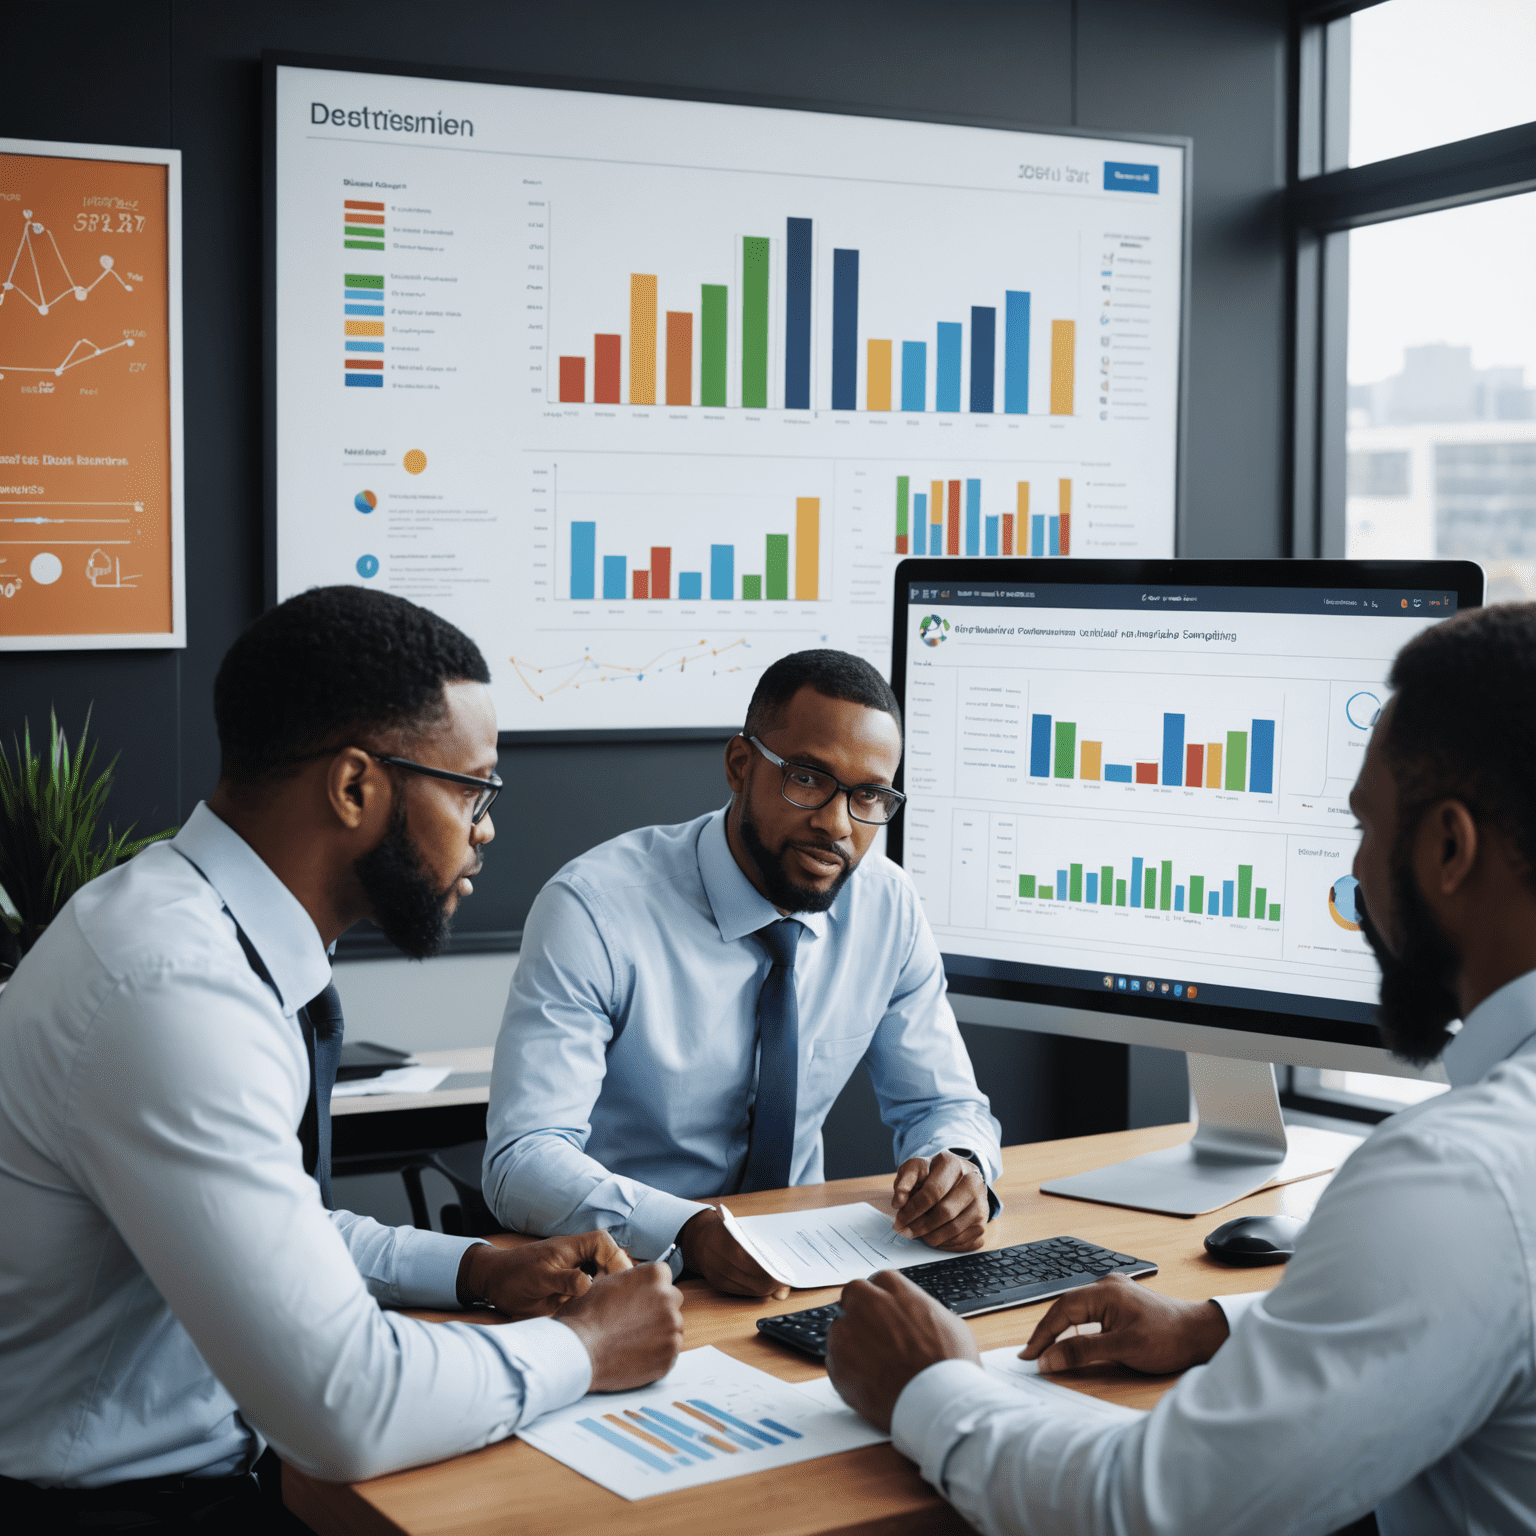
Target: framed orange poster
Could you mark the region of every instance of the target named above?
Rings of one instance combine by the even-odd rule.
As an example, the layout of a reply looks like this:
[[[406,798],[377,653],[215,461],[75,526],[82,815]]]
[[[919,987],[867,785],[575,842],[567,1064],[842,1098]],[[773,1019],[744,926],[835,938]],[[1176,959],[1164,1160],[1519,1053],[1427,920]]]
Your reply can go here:
[[[179,151],[0,139],[0,650],[182,647],[185,643]]]

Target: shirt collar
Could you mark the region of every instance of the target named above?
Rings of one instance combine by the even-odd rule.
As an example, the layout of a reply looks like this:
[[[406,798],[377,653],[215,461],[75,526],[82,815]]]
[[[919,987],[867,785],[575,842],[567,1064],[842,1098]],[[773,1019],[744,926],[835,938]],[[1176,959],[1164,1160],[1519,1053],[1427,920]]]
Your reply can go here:
[[[1444,1050],[1443,1059],[1447,1077],[1454,1088],[1481,1081],[1498,1063],[1536,1045],[1536,969],[1502,986],[1471,1011],[1462,1029]]]
[[[753,885],[737,863],[727,841],[725,822],[728,806],[709,817],[701,831],[697,846],[699,870],[712,913],[724,941],[733,942],[780,919],[781,914]],[[823,936],[828,920],[827,913],[798,912],[790,914],[815,936]]]
[[[291,1017],[331,982],[330,965],[322,939],[306,909],[250,845],[202,801],[170,844],[202,874],[218,895],[267,968],[285,1015]]]

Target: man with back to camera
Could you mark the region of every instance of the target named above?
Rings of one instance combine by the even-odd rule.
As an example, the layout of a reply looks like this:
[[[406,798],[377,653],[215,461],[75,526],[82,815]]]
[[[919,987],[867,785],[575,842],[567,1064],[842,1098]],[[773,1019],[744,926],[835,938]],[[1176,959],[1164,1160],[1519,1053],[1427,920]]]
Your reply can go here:
[[[1157,1374],[1194,1366],[1151,1413],[1108,1427],[1061,1407],[1046,1411],[981,1373],[971,1330],[891,1271],[848,1286],[829,1336],[829,1373],[845,1399],[892,1438],[966,1518],[985,1532],[1118,1533],[1324,1533],[1374,1513],[1384,1536],[1536,1530],[1536,726],[1536,604],[1477,609],[1419,635],[1400,652],[1390,677],[1394,695],[1379,720],[1350,802],[1363,836],[1354,862],[1366,935],[1382,967],[1380,1020],[1385,1040],[1401,1058],[1422,1065],[1442,1055],[1453,1090],[1386,1120],[1332,1179],[1275,1291],[1208,1302],[1179,1302],[1117,1278],[1068,1294],[1051,1306],[1022,1353],[1050,1371],[1112,1361]],[[1103,1332],[1061,1340],[1066,1328],[1099,1321]]]
[[[495,1057],[484,1171],[485,1199],[507,1225],[544,1234],[602,1226],[639,1258],[655,1258],[677,1242],[674,1273],[688,1267],[726,1293],[765,1296],[779,1287],[731,1237],[710,1198],[821,1180],[823,1118],[859,1061],[866,1059],[900,1165],[894,1183],[897,1230],[941,1248],[980,1248],[999,1162],[999,1129],[976,1082],[947,999],[940,956],[908,876],[882,857],[860,862],[903,797],[891,788],[903,749],[898,705],[886,681],[867,662],[835,650],[791,654],[765,669],[741,730],[725,748],[730,805],[688,823],[626,833],[571,862],[544,887],[530,912]]]
[[[636,1268],[600,1231],[512,1250],[329,1210],[329,1094],[340,1046],[340,1016],[326,948],[363,917],[415,959],[437,953],[491,839],[497,736],[484,659],[454,626],[400,598],[348,586],[310,590],[262,616],[231,646],[214,685],[222,777],[177,836],[81,889],[25,958],[0,998],[0,1224],[11,1236],[0,1255],[0,1497],[37,1529],[177,1528],[190,1520],[265,1531],[282,1518],[264,1446],[318,1478],[353,1480],[475,1449],[590,1390],[640,1386],[669,1369],[680,1341],[679,1297],[662,1265]],[[380,1309],[379,1303],[456,1309],[483,1302],[520,1321],[500,1326],[431,1325]]]

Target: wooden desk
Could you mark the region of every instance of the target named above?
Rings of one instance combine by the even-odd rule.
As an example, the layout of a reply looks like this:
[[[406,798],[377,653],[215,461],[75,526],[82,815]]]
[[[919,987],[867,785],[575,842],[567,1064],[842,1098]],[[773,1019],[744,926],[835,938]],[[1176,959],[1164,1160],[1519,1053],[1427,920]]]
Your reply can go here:
[[[353,1485],[324,1484],[285,1468],[284,1500],[322,1536],[405,1532],[417,1536],[476,1536],[509,1531],[525,1536],[620,1528],[634,1536],[676,1536],[682,1531],[778,1533],[782,1536],[882,1536],[970,1530],[888,1443],[796,1465],[788,1475],[772,1471],[634,1502],[623,1500],[518,1440],[511,1439],[459,1458]],[[1306,1218],[1327,1181],[1319,1178],[1255,1195],[1214,1215],[1188,1220],[1083,1203],[1040,1194],[1039,1183],[1188,1139],[1192,1126],[1172,1126],[1006,1148],[999,1191],[1006,1208],[989,1229],[988,1248],[1068,1234],[1157,1262],[1161,1272],[1144,1283],[1170,1295],[1191,1298],[1266,1288],[1279,1279],[1280,1268],[1225,1269],[1202,1252],[1204,1234],[1231,1216],[1280,1211]],[[754,1319],[834,1301],[837,1291],[796,1292],[787,1303],[720,1297],[698,1280],[685,1283],[685,1349],[709,1344],[787,1381],[805,1381],[824,1373],[817,1363],[760,1337]],[[889,1211],[890,1176],[738,1196],[730,1204],[741,1215],[863,1201]],[[1089,1394],[1138,1408],[1151,1408],[1174,1378],[1148,1378],[1115,1368],[1054,1378]],[[982,1350],[1026,1341],[1046,1303],[978,1317],[972,1324]]]

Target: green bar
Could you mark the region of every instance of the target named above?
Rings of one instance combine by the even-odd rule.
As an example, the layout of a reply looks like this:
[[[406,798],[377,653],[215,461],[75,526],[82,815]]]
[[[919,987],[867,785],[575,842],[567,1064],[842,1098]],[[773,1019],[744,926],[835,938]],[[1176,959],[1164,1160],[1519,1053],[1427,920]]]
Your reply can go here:
[[[743,237],[742,352],[742,406],[767,408],[768,339],[769,239],[760,237]]]
[[[377,227],[361,226],[345,226],[344,233],[348,237],[378,240],[382,240],[385,234],[385,230]]]
[[[762,594],[762,578],[758,575],[742,575],[742,600],[761,600]]]
[[[765,567],[766,571],[766,595],[769,600],[788,600],[788,555],[789,539],[787,534],[766,535]]]
[[[1076,902],[1081,902],[1083,898],[1083,866],[1079,863],[1074,863],[1069,866],[1069,900]]]
[[[1247,759],[1248,733],[1228,731],[1224,768],[1225,789],[1240,791],[1247,789]]]
[[[383,242],[354,240],[344,240],[344,247],[348,249],[373,250],[385,250]]]
[[[1171,861],[1161,861],[1161,895],[1160,910],[1167,911],[1172,910],[1173,887],[1172,868]]]
[[[383,289],[384,281],[381,275],[353,274],[345,274],[344,283],[345,287]]]
[[[1114,885],[1113,866],[1102,866],[1100,880],[1100,905],[1112,905],[1113,889]]]
[[[1037,894],[1045,899],[1053,899],[1055,895],[1055,879],[1053,874],[1040,877]]]
[[[1238,886],[1236,915],[1240,918],[1250,918],[1252,890],[1252,867],[1248,865],[1238,865]]]
[[[1271,904],[1269,908],[1269,921],[1274,922],[1280,922],[1281,906],[1278,904]]]
[[[1156,871],[1149,869],[1145,871],[1143,905],[1144,909],[1149,910],[1155,909],[1156,903],[1157,876]]]
[[[705,284],[701,287],[701,390],[700,403],[704,406],[724,407],[726,403],[728,305],[726,286]]]
[[[1019,897],[1024,898],[1031,898],[1035,896],[1035,876],[1019,875]]]
[[[896,535],[899,540],[908,537],[909,476],[897,476],[897,516]]]
[[[1057,722],[1055,734],[1055,758],[1054,773],[1055,777],[1070,778],[1074,777],[1074,771],[1076,739],[1076,723]]]
[[[1189,898],[1188,911],[1200,915],[1205,915],[1205,893],[1204,889],[1205,881],[1203,876],[1191,876],[1189,883]]]
[[[1127,903],[1127,884],[1125,880],[1121,879],[1116,881],[1115,888],[1115,906],[1125,907]]]
[[[1255,889],[1254,898],[1254,917],[1261,921],[1265,919],[1267,908],[1267,888],[1260,887]]]

